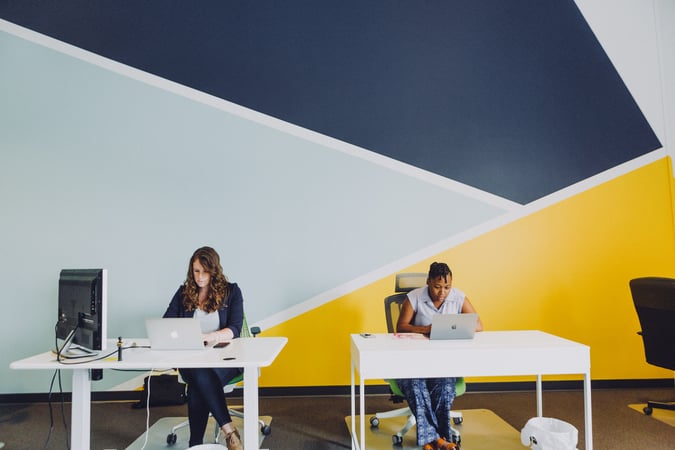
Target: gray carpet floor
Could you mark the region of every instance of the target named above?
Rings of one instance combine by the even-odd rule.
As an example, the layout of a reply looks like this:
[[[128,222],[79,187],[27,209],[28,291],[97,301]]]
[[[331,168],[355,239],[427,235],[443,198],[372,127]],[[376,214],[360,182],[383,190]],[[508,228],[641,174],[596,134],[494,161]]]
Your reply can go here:
[[[329,450],[350,448],[350,436],[344,418],[350,414],[350,396],[306,396],[302,397],[260,397],[260,413],[272,417],[272,433],[264,439],[263,447],[278,450]],[[628,404],[645,403],[647,399],[675,399],[675,391],[667,389],[596,389],[592,391],[594,448],[598,450],[630,449],[675,450],[675,428],[667,424],[629,408]],[[5,449],[68,449],[63,417],[70,426],[70,404],[62,406],[54,403],[50,409],[47,403],[1,403],[0,408],[0,440],[5,443]],[[137,439],[146,429],[146,410],[133,409],[130,402],[94,402],[92,406],[92,449],[124,449]],[[536,400],[534,391],[513,392],[468,393],[456,399],[454,409],[489,409],[519,432],[530,417],[536,416]],[[580,390],[566,391],[543,391],[543,411],[545,416],[559,418],[574,425],[579,431],[579,449],[585,449],[584,437],[583,394]],[[186,406],[150,407],[150,416],[147,421],[151,425],[161,418],[186,415]],[[385,395],[370,395],[366,400],[367,413],[395,408]],[[233,398],[230,403],[236,403],[241,399]]]

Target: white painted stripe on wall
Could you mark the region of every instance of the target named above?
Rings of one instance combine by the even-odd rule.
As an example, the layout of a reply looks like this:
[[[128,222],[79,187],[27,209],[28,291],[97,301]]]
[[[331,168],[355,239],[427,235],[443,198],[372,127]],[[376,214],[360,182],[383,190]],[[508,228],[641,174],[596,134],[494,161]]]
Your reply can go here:
[[[454,247],[527,216],[542,210],[562,201],[659,160],[667,156],[665,149],[659,149],[570,186],[538,200],[457,234],[381,267],[371,272],[350,281],[269,317],[254,324],[264,329],[268,329],[321,306],[326,303],[370,284],[382,278],[444,251]]]

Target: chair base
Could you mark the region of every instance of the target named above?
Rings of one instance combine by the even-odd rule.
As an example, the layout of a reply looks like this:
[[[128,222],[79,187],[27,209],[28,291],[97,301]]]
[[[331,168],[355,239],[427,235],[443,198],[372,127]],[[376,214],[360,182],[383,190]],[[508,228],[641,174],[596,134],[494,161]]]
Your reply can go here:
[[[239,409],[242,407],[232,407],[228,408],[231,417],[237,417],[243,420],[244,418],[244,412]],[[258,419],[258,425],[259,423],[261,433],[266,436],[271,433],[271,426],[265,423],[262,419]],[[217,440],[218,435],[215,439]]]
[[[372,428],[378,428],[380,419],[388,419],[398,417],[407,417],[406,423],[404,425],[396,434],[392,435],[392,443],[395,445],[401,445],[403,441],[403,438],[410,429],[416,425],[416,420],[409,407],[401,408],[384,412],[379,412],[372,416],[369,420]],[[452,420],[455,425],[460,425],[463,421],[463,416],[461,411],[451,411],[450,414]],[[451,427],[452,436],[446,437],[454,443],[459,444],[461,443],[461,433],[456,429]]]
[[[177,441],[177,432],[181,429],[189,426],[189,421],[186,420],[174,426],[166,438],[166,442],[168,446],[174,445]],[[258,424],[259,424],[261,433],[265,436],[269,435],[271,432],[271,426],[265,423],[262,419],[258,419]],[[228,410],[231,416],[243,419],[245,414],[236,407],[230,407]],[[217,443],[221,431],[219,427],[215,426],[213,443]]]
[[[489,409],[462,409],[464,421],[460,428],[462,437],[461,450],[475,449],[527,450],[521,443],[521,432]],[[368,412],[365,416],[366,427],[364,431],[365,435],[365,447],[369,450],[423,450],[417,444],[414,430],[405,436],[401,446],[392,446],[391,436],[404,425],[406,418],[394,418],[381,421],[377,429],[368,428],[368,420],[373,414]],[[361,417],[355,410],[355,416],[345,415],[343,424],[354,442],[360,442],[360,421]],[[351,426],[353,418],[355,428]],[[348,442],[347,448],[351,447]]]
[[[675,402],[671,402],[647,401],[647,407],[643,408],[643,412],[647,415],[651,415],[654,408],[675,411]]]

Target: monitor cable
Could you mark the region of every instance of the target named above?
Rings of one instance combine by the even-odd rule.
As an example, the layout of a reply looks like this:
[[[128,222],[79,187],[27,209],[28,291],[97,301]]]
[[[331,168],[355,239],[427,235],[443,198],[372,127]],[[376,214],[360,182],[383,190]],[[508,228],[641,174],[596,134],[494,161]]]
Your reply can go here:
[[[59,392],[60,396],[61,415],[66,437],[66,448],[70,450],[70,435],[68,429],[68,424],[66,419],[65,404],[63,393],[61,374],[60,369],[56,369],[53,375],[50,384],[48,396],[48,403],[50,422],[50,426],[48,434],[43,447],[45,450],[48,448],[50,439],[54,428],[54,419],[52,403],[52,397],[55,379],[58,377]]]
[[[150,400],[151,384],[152,374],[155,372],[153,367],[148,374],[147,388],[146,397],[146,426],[145,437],[143,445],[140,450],[145,450],[148,443],[149,434],[150,408]]]

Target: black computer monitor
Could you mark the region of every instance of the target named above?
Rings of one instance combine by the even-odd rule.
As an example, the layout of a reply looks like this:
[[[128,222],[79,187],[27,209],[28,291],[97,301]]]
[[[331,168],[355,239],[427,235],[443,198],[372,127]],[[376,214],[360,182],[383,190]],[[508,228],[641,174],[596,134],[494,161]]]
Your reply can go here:
[[[106,349],[107,333],[107,269],[65,269],[60,271],[58,297],[58,319],[56,327],[56,338],[57,352],[62,355],[89,353],[97,353]]]

